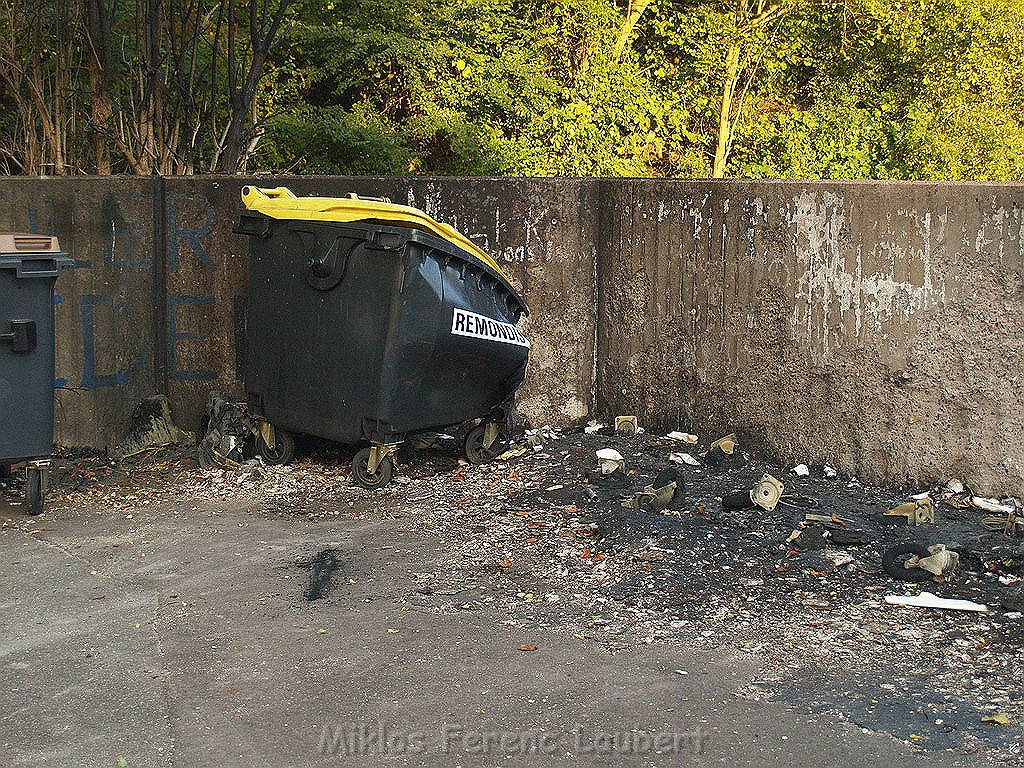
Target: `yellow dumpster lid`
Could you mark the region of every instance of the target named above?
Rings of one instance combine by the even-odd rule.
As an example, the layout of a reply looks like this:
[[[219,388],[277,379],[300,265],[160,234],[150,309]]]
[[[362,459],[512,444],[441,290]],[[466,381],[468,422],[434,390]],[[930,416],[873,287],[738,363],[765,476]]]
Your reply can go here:
[[[466,237],[448,225],[436,221],[421,210],[408,206],[394,204],[382,199],[362,198],[353,193],[346,197],[298,197],[286,187],[264,188],[245,186],[242,190],[242,200],[247,208],[276,219],[291,219],[342,222],[352,222],[369,220],[393,223],[397,225],[418,229],[443,239],[471,254],[500,275],[511,286],[509,279],[492,258]]]

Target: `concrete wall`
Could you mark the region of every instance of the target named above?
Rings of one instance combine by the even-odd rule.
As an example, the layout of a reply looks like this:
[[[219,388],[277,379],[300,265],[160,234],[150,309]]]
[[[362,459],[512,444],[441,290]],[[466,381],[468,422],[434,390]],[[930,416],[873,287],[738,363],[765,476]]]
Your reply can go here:
[[[417,206],[459,228],[496,257],[532,306],[526,330],[534,341],[531,371],[520,397],[522,414],[534,423],[566,424],[591,414],[635,413],[651,427],[686,427],[707,435],[736,429],[752,443],[786,460],[831,463],[852,474],[899,481],[956,475],[993,491],[1024,492],[1024,450],[1015,439],[1024,426],[1020,373],[1022,331],[1024,187],[1011,185],[544,179],[392,179],[299,177],[272,180],[302,194],[370,193]],[[230,232],[244,178],[157,178],[0,179],[0,228],[55,233],[79,263],[58,281],[57,439],[68,444],[103,447],[118,441],[133,404],[152,391],[168,391],[186,427],[197,427],[206,394],[211,388],[241,393],[234,360],[246,274],[246,240]]]
[[[605,184],[602,202],[599,271],[600,298],[598,407],[608,414],[635,410],[645,423],[686,427],[705,434],[737,430],[748,442],[791,462],[826,463],[867,478],[905,481],[958,476],[990,491],[1024,492],[1024,398],[1021,391],[1024,294],[1024,186],[863,183],[713,182],[636,181]]]

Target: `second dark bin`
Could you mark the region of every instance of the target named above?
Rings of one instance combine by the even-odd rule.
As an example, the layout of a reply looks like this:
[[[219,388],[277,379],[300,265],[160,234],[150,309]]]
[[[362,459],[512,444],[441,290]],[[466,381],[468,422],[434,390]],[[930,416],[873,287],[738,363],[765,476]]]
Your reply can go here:
[[[465,238],[417,210],[365,198],[297,198],[285,189],[263,190],[246,187],[242,198],[250,210],[242,214],[234,230],[251,237],[245,382],[252,413],[274,427],[263,430],[260,451],[267,460],[287,460],[293,445],[287,431],[305,433],[344,443],[370,442],[353,463],[354,478],[364,487],[381,487],[391,479],[393,450],[409,436],[477,419],[485,420],[467,436],[467,457],[482,462],[496,455],[511,416],[513,396],[525,377],[530,343],[515,325],[527,312],[526,305],[494,262]]]
[[[12,465],[24,463],[26,468],[26,494],[29,514],[37,514],[42,511],[49,458],[53,449],[54,332],[53,287],[61,269],[71,264],[71,260],[61,250],[55,237],[32,234],[0,234],[0,475],[8,475]]]

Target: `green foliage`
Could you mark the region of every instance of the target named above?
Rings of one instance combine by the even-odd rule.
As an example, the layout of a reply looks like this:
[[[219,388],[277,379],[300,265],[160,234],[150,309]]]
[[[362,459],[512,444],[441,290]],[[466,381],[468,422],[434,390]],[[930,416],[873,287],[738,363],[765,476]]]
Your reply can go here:
[[[363,168],[433,174],[646,175],[658,171],[673,137],[685,130],[685,115],[653,85],[634,58],[617,64],[609,57],[620,16],[613,4],[600,0],[537,3],[478,0],[441,6],[423,2],[374,2],[370,1],[309,2],[290,31],[273,79],[296,78],[298,100],[270,117],[269,163],[309,171],[348,172]],[[346,147],[345,134],[362,138]],[[328,141],[315,137],[322,130]],[[381,141],[390,149],[381,153]]]
[[[1024,7],[1019,0],[937,0],[926,5],[906,0],[860,0],[843,6],[827,6],[813,18],[805,18],[799,66],[787,68],[778,84],[780,109],[756,108],[740,141],[734,167],[739,175],[774,177],[889,178],[900,179],[1021,179],[1024,175],[1024,105],[1018,85],[1024,76]]]
[[[19,11],[0,26],[0,139],[0,169],[61,168],[70,173],[95,168],[106,141],[113,171],[189,173],[230,168],[328,174],[708,176],[719,148],[726,175],[752,177],[1022,180],[1024,170],[1024,0],[652,0],[634,26],[627,23],[628,0],[294,0],[289,6],[251,106],[224,90],[229,63],[253,60],[245,30],[249,3],[162,4],[158,51],[147,52],[151,36],[138,22],[138,3],[104,2],[110,16],[109,71],[108,110],[95,98],[82,5],[64,24],[78,42],[64,58],[45,52],[16,61],[32,28],[44,49],[56,10],[3,1]],[[245,129],[226,142],[243,160],[226,160],[225,127],[232,118]],[[28,70],[54,95],[37,105]],[[628,43],[621,58],[615,46],[624,31]],[[154,94],[152,107],[141,103],[138,94]]]

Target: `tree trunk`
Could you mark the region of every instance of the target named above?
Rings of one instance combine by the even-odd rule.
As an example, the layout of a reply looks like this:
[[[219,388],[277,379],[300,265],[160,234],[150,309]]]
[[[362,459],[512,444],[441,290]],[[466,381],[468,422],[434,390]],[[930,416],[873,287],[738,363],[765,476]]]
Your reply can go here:
[[[249,0],[250,20],[249,38],[251,42],[252,58],[241,88],[229,83],[229,105],[230,115],[221,144],[215,151],[211,169],[230,174],[238,173],[248,159],[246,153],[256,146],[246,138],[247,125],[269,52],[274,42],[288,7],[290,0],[281,0],[274,14],[262,29],[258,23],[254,0]],[[233,56],[233,44],[229,43],[228,55]]]
[[[113,111],[111,100],[111,84],[112,80],[109,32],[110,22],[109,14],[103,0],[86,0],[87,31],[90,48],[88,52],[88,70],[90,86],[90,111],[96,173],[100,175],[110,175],[112,167],[108,140],[113,131],[112,125]]]
[[[627,14],[619,30],[613,51],[613,57],[616,62],[620,61],[630,37],[635,27],[643,13],[650,4],[651,0],[630,0],[627,10]]]
[[[725,75],[720,108],[718,137],[712,173],[712,178],[724,178],[728,148],[733,123],[731,117],[733,97],[738,79],[739,71],[740,44],[734,43],[729,47],[726,59]]]

